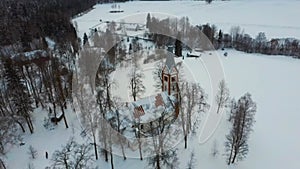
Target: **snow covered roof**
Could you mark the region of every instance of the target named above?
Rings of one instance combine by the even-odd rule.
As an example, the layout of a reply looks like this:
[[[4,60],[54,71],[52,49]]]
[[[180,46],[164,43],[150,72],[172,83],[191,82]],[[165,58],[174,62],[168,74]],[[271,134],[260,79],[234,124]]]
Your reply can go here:
[[[133,103],[136,105],[140,105],[143,109],[144,113],[140,116],[138,117],[141,124],[142,123],[147,123],[156,119],[162,116],[162,113],[167,112],[172,112],[174,111],[173,104],[174,100],[175,102],[175,98],[169,98],[173,96],[169,96],[166,92],[163,92],[156,95],[150,96],[139,100]],[[133,119],[136,120],[138,119]]]
[[[200,57],[203,51],[203,50],[199,48],[195,48],[195,49],[188,53],[187,56],[194,57]]]
[[[119,107],[121,108],[117,110],[120,114],[120,118],[124,120],[122,120],[121,128],[125,128],[123,135],[128,138],[132,138],[136,136],[134,133],[136,128],[132,127],[138,124],[148,124],[151,122],[155,121],[165,115],[165,117],[170,117],[175,111],[175,104],[178,100],[173,96],[168,95],[167,92],[162,92],[151,96],[140,99],[134,102],[128,103],[125,104],[124,107]],[[108,112],[107,117],[111,118],[116,115],[114,114],[109,114]]]
[[[48,56],[47,52],[44,50],[35,50],[28,52],[16,53],[11,55],[13,60],[20,61],[30,61],[36,59],[47,58]]]
[[[165,66],[167,72],[169,73],[173,73],[171,72],[175,69],[172,69],[175,67],[175,63],[174,56],[170,53],[168,53],[167,56],[165,64],[166,68]]]
[[[128,109],[122,112],[121,113],[131,119],[132,122],[137,121],[135,122],[143,123],[147,123],[153,121],[158,118],[162,116],[162,113],[174,112],[174,108],[173,106],[176,101],[176,97],[170,96],[165,92],[161,92],[163,93],[158,93],[158,94],[143,98],[132,103],[128,105]]]

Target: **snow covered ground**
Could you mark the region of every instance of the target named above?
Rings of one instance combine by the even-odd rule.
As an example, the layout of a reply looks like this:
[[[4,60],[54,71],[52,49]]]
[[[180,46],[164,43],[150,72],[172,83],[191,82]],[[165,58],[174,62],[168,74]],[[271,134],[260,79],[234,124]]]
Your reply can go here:
[[[225,162],[224,153],[224,138],[228,131],[228,125],[225,114],[224,115],[219,126],[213,136],[204,144],[199,144],[198,136],[192,136],[188,145],[188,150],[183,149],[184,145],[182,144],[177,145],[180,164],[180,168],[185,168],[191,151],[195,151],[197,168],[234,168],[238,169],[269,168],[279,169],[283,168],[296,169],[300,168],[299,158],[300,146],[299,123],[300,113],[299,115],[300,105],[298,102],[300,79],[298,74],[300,71],[300,60],[282,56],[270,56],[255,54],[247,54],[232,50],[228,50],[228,57],[221,57],[227,81],[232,97],[238,98],[246,92],[250,92],[258,106],[254,128],[254,132],[250,136],[249,144],[250,151],[247,158],[236,165],[228,167]],[[40,122],[35,124],[37,129],[33,135],[29,135],[24,138],[25,146],[15,146],[7,156],[7,161],[10,168],[14,169],[21,168],[28,164],[29,157],[27,153],[29,145],[33,145],[37,149],[39,154],[37,159],[32,161],[36,168],[42,168],[50,164],[50,161],[45,159],[44,152],[48,151],[50,155],[54,150],[59,149],[72,134],[72,127],[66,130],[62,124],[56,130],[46,131]],[[146,168],[146,161],[140,162],[140,159],[129,159],[124,162],[120,156],[115,158],[115,168]],[[68,119],[70,123],[79,128],[78,122],[74,113],[70,110]],[[216,139],[219,155],[212,158],[211,153],[212,146]],[[109,164],[100,160],[96,162],[100,168],[109,168]],[[187,66],[195,62],[195,58],[188,58],[183,61]],[[36,122],[44,118],[39,115],[41,110],[37,110]],[[80,140],[79,130],[75,130],[75,135]],[[221,56],[224,51],[218,51]],[[191,66],[191,70],[197,67]]]
[[[177,145],[180,165],[180,169],[185,169],[191,152],[195,151],[196,164],[197,168],[209,169],[213,168],[222,169],[226,168],[243,169],[263,168],[278,169],[286,168],[291,169],[299,169],[300,136],[299,132],[300,106],[298,102],[300,81],[299,75],[300,69],[300,60],[293,59],[285,56],[269,56],[258,54],[247,54],[228,49],[228,57],[223,57],[224,51],[218,51],[223,66],[231,96],[237,99],[246,92],[250,92],[257,105],[256,122],[254,126],[254,132],[250,135],[249,146],[250,151],[247,158],[236,165],[230,166],[226,165],[224,154],[224,147],[225,135],[229,132],[226,113],[222,116],[220,124],[212,137],[205,144],[200,144],[197,136],[192,136],[188,144],[188,150],[183,149],[184,143]],[[108,20],[116,19],[128,15],[145,12],[142,18],[146,19],[146,12],[159,12],[172,14],[178,16],[188,16],[192,24],[207,23],[213,23],[228,32],[231,26],[240,25],[246,32],[254,36],[259,32],[264,31],[268,37],[291,37],[300,38],[300,25],[298,21],[300,1],[256,1],[222,1],[214,2],[210,5],[198,1],[144,2],[129,2],[120,4],[125,13],[109,13],[111,4],[96,5],[94,10],[73,20],[78,23],[79,34],[81,38],[84,32],[88,32],[89,28],[99,23],[99,19]],[[24,138],[25,145],[12,147],[5,160],[10,169],[17,169],[26,168],[29,161],[33,163],[36,168],[44,168],[50,165],[50,160],[46,160],[44,153],[48,151],[50,158],[53,152],[65,144],[69,137],[74,135],[79,142],[85,141],[80,136],[80,125],[75,114],[71,111],[67,112],[70,128],[66,130],[62,122],[55,130],[49,131],[44,128],[42,122],[45,115],[42,110],[35,110],[35,131],[33,135],[27,134]],[[146,168],[147,160],[141,161],[137,159],[128,159],[124,162],[121,157],[115,156],[115,169],[135,169]],[[203,72],[198,69],[203,67],[201,61],[194,58],[186,58],[182,64],[193,72]],[[30,161],[27,151],[31,144],[38,150],[38,158]],[[206,79],[207,74],[198,73],[195,77],[204,86],[208,85]],[[219,153],[215,158],[210,155],[214,142],[216,142]],[[101,159],[96,162],[100,168],[110,168],[110,165]],[[124,96],[128,96],[127,91]]]
[[[83,37],[83,32],[89,32],[89,28],[99,23],[100,18],[104,21],[111,20],[116,20],[131,15],[144,13],[143,21],[146,21],[146,14],[149,12],[164,13],[170,15],[174,15],[178,17],[188,16],[192,24],[214,24],[225,32],[229,32],[232,26],[239,26],[243,29],[245,33],[250,34],[253,38],[260,32],[265,32],[268,39],[269,38],[285,38],[292,37],[300,39],[300,32],[299,15],[300,1],[296,0],[281,0],[283,1],[275,0],[269,0],[265,1],[257,0],[246,1],[238,0],[232,0],[230,1],[213,1],[213,3],[209,5],[202,1],[164,1],[160,2],[150,1],[135,1],[123,3],[120,3],[121,8],[125,11],[122,13],[108,13],[111,8],[111,4],[106,4],[96,5],[94,10],[78,18],[74,19],[79,25],[79,37]]]

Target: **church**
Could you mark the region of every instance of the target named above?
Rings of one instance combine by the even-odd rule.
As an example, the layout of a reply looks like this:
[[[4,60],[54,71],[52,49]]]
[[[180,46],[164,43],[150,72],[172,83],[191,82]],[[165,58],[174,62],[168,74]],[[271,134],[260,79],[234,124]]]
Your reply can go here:
[[[129,112],[133,112],[130,120],[132,124],[131,128],[138,130],[145,136],[149,135],[150,130],[154,128],[158,127],[159,123],[163,120],[165,124],[169,124],[173,122],[178,117],[179,113],[179,108],[178,103],[180,94],[178,80],[179,80],[178,73],[175,62],[174,57],[170,52],[167,56],[164,66],[161,73],[162,81],[162,91],[154,95],[140,99],[134,102],[128,104]]]

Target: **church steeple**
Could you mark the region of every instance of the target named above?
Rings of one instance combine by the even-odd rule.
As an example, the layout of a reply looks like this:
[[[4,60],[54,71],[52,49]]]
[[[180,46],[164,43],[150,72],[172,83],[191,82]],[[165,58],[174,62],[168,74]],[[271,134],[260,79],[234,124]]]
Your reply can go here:
[[[176,97],[178,100],[178,90],[179,92],[178,83],[178,71],[175,64],[174,56],[170,53],[168,53],[166,60],[165,65],[162,71],[162,79],[163,77],[162,84],[162,89],[163,93],[165,91],[169,94],[167,95],[172,95]]]

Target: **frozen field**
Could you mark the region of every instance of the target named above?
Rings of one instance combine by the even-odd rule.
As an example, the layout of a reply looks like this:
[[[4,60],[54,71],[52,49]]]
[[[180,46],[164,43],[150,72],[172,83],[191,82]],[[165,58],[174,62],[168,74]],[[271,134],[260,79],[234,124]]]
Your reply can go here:
[[[131,15],[145,13],[143,17],[144,21],[146,20],[146,14],[149,12],[153,12],[164,13],[170,15],[174,15],[178,17],[188,16],[192,24],[215,24],[219,28],[223,29],[225,32],[229,32],[232,26],[239,26],[244,29],[244,32],[249,34],[254,37],[260,32],[265,32],[268,39],[269,38],[277,38],[294,37],[300,39],[300,25],[299,18],[300,1],[296,0],[281,0],[283,1],[275,0],[256,0],[246,1],[233,0],[229,1],[216,1],[209,5],[202,1],[167,1],[157,2],[145,1],[141,2],[137,1],[122,3],[120,3],[120,7],[124,10],[124,13],[108,13],[111,8],[111,4],[96,5],[94,10],[74,20],[78,22],[80,32],[79,33],[79,37],[83,37],[83,32],[88,32],[89,28],[99,23],[99,19],[106,20],[116,20]]]

